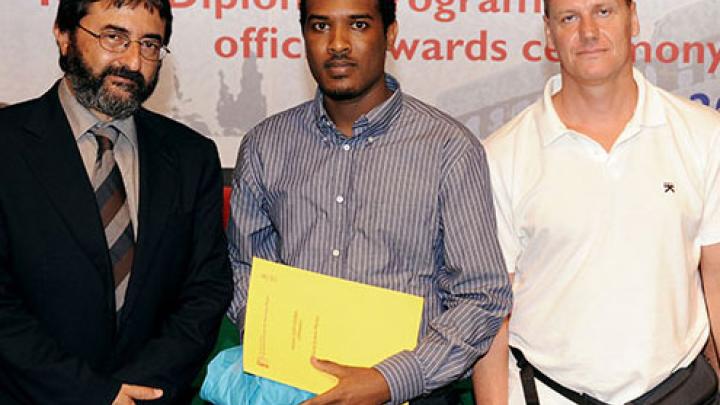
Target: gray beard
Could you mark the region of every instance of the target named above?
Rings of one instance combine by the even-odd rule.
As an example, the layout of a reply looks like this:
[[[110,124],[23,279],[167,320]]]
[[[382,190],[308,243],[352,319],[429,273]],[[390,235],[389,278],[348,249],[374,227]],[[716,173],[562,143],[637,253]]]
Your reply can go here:
[[[131,71],[124,67],[108,67],[97,76],[94,75],[73,43],[68,50],[67,55],[63,57],[61,62],[79,103],[86,108],[96,110],[114,119],[123,119],[131,116],[140,108],[142,104],[153,92],[157,84],[159,68],[152,79],[147,83],[142,75],[138,72]],[[131,80],[133,84],[128,86],[129,97],[120,97],[111,93],[104,85],[105,79],[108,75],[114,75]]]

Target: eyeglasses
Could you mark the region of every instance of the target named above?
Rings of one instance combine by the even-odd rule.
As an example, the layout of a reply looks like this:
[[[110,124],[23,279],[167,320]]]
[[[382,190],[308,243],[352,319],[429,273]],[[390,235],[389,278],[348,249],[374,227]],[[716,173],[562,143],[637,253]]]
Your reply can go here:
[[[137,40],[130,39],[129,35],[123,32],[109,31],[98,33],[93,32],[79,24],[76,25],[90,35],[96,38],[102,48],[110,52],[117,53],[123,53],[129,48],[131,43],[138,42],[140,49],[140,55],[145,59],[151,61],[161,61],[170,51],[167,47],[162,44],[160,40],[149,38],[145,38]]]

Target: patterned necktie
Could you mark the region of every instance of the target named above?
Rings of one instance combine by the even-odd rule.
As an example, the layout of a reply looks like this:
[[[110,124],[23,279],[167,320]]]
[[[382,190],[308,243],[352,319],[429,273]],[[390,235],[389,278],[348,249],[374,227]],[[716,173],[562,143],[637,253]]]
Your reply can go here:
[[[96,138],[98,145],[98,149],[92,181],[105,233],[112,265],[115,290],[116,310],[119,312],[123,305],[131,270],[134,253],[134,235],[129,213],[124,184],[119,168],[114,158],[113,147],[118,137],[119,133],[115,127],[111,125],[104,127],[94,126],[90,131]]]

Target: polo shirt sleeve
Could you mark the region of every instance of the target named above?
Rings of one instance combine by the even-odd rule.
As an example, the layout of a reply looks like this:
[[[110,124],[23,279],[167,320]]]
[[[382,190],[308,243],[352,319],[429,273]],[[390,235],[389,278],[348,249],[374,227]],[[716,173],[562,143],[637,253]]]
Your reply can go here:
[[[521,249],[518,235],[515,231],[514,217],[512,200],[510,192],[512,188],[512,178],[507,172],[512,163],[505,156],[508,154],[503,154],[501,149],[490,143],[485,144],[487,152],[494,206],[497,223],[497,235],[508,273],[513,274],[515,273],[517,261]]]
[[[705,182],[704,193],[704,204],[703,213],[698,240],[701,246],[706,246],[720,243],[720,120],[719,120],[709,149],[708,162],[704,175]]]

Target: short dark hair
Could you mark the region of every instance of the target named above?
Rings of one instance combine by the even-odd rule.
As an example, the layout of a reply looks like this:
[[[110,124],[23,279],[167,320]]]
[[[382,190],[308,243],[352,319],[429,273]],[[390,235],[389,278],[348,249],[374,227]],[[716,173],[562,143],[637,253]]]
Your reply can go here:
[[[396,21],[396,0],[376,0],[382,19],[384,30],[386,33],[389,26]],[[300,22],[302,28],[304,28],[307,18],[307,0],[299,0]]]
[[[119,8],[126,6],[133,8],[143,5],[142,6],[151,11],[157,11],[165,24],[165,30],[163,38],[164,44],[168,45],[172,31],[172,12],[169,0],[60,0],[56,17],[55,24],[61,32],[74,32],[78,25],[80,20],[87,14],[89,6],[93,3],[101,1],[107,3],[108,7],[112,6]]]
[[[544,0],[544,12],[546,17],[549,17],[549,1],[551,0]],[[626,0],[627,5],[630,6],[634,0]]]

